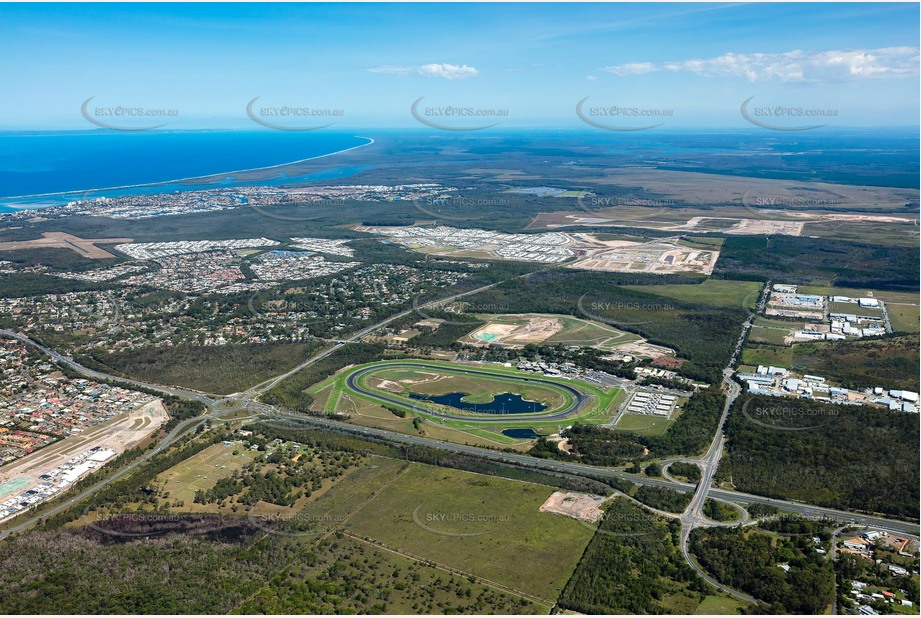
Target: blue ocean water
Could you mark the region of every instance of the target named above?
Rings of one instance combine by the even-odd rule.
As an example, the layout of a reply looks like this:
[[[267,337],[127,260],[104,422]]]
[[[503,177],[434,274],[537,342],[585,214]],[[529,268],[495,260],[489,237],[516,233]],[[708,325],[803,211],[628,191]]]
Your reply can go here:
[[[270,131],[216,131],[150,132],[87,131],[81,132],[0,132],[0,209],[5,210],[52,205],[72,200],[84,191],[158,183],[156,187],[140,187],[95,193],[92,196],[155,192],[242,185],[229,174],[215,184],[203,185],[168,183],[173,181],[275,166],[329,154],[368,143],[368,139],[349,134],[309,133]],[[294,181],[329,180],[348,176],[364,169],[358,165],[325,170],[316,178],[307,176],[294,178],[278,174],[269,181],[261,180],[257,184],[268,185]],[[17,196],[44,196],[21,199]]]

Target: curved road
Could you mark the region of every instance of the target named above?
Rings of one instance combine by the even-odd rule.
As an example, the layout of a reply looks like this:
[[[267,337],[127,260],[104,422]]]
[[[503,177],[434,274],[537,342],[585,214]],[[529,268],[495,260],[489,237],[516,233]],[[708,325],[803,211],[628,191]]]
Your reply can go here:
[[[747,595],[729,589],[702,571],[687,549],[687,540],[692,527],[708,524],[699,509],[708,495],[728,501],[767,504],[805,516],[822,517],[865,526],[918,538],[918,523],[831,509],[792,501],[752,495],[737,491],[711,487],[710,483],[722,453],[723,439],[722,428],[729,406],[724,409],[718,431],[706,456],[694,463],[702,464],[705,482],[696,486],[667,479],[642,477],[619,470],[537,458],[525,455],[445,442],[424,437],[359,426],[326,418],[295,415],[251,399],[286,377],[333,351],[348,341],[358,340],[356,335],[309,359],[292,370],[247,390],[240,399],[246,409],[255,411],[267,419],[293,422],[306,428],[323,428],[375,438],[392,443],[428,446],[497,462],[568,474],[600,478],[619,478],[638,484],[660,486],[696,495],[682,517],[682,553],[687,561],[703,578],[722,591],[745,600],[752,599]],[[0,329],[0,335],[16,339],[41,351],[78,372],[93,378],[131,385],[153,391],[199,401],[207,406],[211,412],[182,422],[152,450],[142,458],[116,471],[111,475],[39,516],[28,519],[0,533],[0,539],[29,527],[46,517],[67,508],[124,475],[141,463],[176,442],[199,424],[232,411],[216,411],[215,407],[223,399],[189,389],[151,384],[94,371],[18,333]],[[729,389],[730,400],[738,395],[737,386],[731,379],[731,362],[725,381]],[[361,336],[399,317],[395,317],[363,330]],[[454,298],[473,293],[480,289],[455,296]],[[566,386],[553,383],[557,388]]]
[[[536,415],[530,413],[494,415],[490,417],[455,415],[429,409],[423,410],[428,414],[450,420],[490,423],[516,421],[546,421],[563,420],[581,411],[590,402],[591,397],[570,386],[538,378],[499,375],[498,377],[505,380],[520,382],[544,384],[551,388],[562,390],[570,394],[575,400],[563,409],[552,414]],[[360,394],[385,403],[406,408],[407,402],[379,391],[367,389],[359,384],[359,379],[368,374],[393,368],[427,369],[435,371],[468,375],[477,375],[496,379],[498,374],[472,369],[447,367],[417,363],[407,363],[393,362],[385,366],[377,365],[364,368],[351,373],[345,380],[348,388]]]

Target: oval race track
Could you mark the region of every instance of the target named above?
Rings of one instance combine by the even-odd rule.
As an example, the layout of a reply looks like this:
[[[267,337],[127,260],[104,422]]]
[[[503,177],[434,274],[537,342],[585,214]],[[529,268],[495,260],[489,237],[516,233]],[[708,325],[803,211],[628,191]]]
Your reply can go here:
[[[472,369],[439,366],[414,363],[404,363],[396,362],[383,365],[377,365],[355,371],[346,378],[346,386],[354,392],[384,403],[410,409],[417,409],[414,404],[379,391],[364,388],[358,383],[358,379],[365,375],[379,371],[396,368],[423,369],[451,374],[473,375],[487,378],[539,384],[565,391],[574,397],[574,401],[567,407],[552,414],[536,415],[531,413],[515,414],[501,414],[488,417],[483,416],[453,415],[429,409],[419,410],[437,417],[451,420],[488,423],[505,423],[523,421],[547,421],[564,420],[581,411],[590,401],[591,397],[570,386],[538,378],[498,374]]]

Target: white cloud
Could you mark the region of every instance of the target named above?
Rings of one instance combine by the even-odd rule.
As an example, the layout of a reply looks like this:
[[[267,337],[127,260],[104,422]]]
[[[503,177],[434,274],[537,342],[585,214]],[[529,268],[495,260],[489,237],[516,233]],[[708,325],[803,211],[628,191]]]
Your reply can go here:
[[[709,77],[742,77],[751,81],[777,79],[786,82],[814,82],[901,77],[918,75],[919,50],[912,47],[893,47],[868,50],[834,50],[818,52],[805,52],[798,50],[783,53],[725,54],[714,58],[674,61],[657,64],[646,62],[635,62],[606,67],[602,70],[622,76],[646,73],[655,71],[690,72]]]
[[[597,81],[597,77],[593,75],[588,75],[587,78],[587,80],[592,81]]]
[[[470,77],[474,77],[478,75],[478,70],[468,65],[457,65],[442,63],[432,63],[418,66],[396,66],[386,65],[369,69],[367,70],[372,73],[393,74],[399,75],[416,74],[428,77],[438,77],[451,80],[456,79],[462,79]]]
[[[621,76],[647,73],[659,70],[657,66],[652,63],[646,62],[634,62],[605,68],[604,70]]]

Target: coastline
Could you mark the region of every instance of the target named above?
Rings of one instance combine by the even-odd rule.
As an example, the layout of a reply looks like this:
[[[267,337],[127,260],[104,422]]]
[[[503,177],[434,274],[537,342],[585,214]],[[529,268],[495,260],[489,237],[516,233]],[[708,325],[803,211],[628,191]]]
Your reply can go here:
[[[375,144],[374,138],[363,136],[353,136],[360,139],[366,139],[368,142],[340,150],[293,161],[274,165],[236,170],[225,171],[204,175],[146,183],[89,189],[78,189],[70,191],[0,197],[0,205],[15,211],[22,210],[32,210],[35,208],[13,208],[2,203],[6,200],[19,200],[35,198],[47,198],[82,193],[112,191],[150,187],[191,181],[225,175],[245,173],[280,168],[336,155]]]

